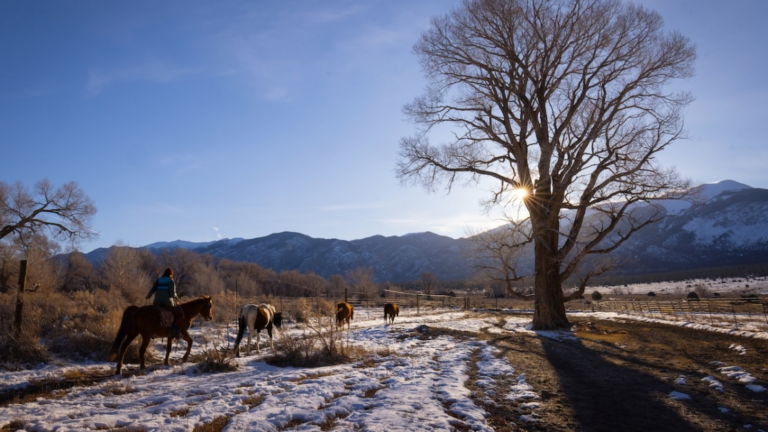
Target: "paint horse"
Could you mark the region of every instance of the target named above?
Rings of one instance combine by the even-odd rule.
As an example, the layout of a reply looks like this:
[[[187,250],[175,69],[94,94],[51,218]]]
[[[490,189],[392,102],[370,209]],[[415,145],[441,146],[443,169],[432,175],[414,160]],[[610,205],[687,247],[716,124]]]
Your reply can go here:
[[[275,308],[271,305],[267,304],[262,304],[258,306],[254,304],[248,304],[241,309],[240,316],[238,322],[238,333],[234,348],[236,357],[240,357],[239,347],[247,327],[248,331],[247,348],[247,355],[250,355],[250,349],[251,339],[255,328],[256,336],[256,350],[260,355],[260,331],[266,328],[269,336],[271,350],[274,351],[272,330],[274,326],[281,329],[282,323],[282,317],[281,312],[275,312]]]
[[[346,322],[349,331],[350,325],[350,320],[353,319],[354,314],[354,310],[352,305],[346,302],[342,302],[337,304],[336,318],[337,326],[338,327],[343,329],[343,323]]]
[[[150,305],[141,307],[135,306],[130,306],[125,309],[118,332],[110,352],[108,360],[113,361],[117,358],[116,374],[122,374],[123,360],[128,347],[137,336],[141,334],[142,342],[139,350],[140,368],[145,370],[145,353],[151,339],[160,337],[167,338],[171,327],[164,326],[163,313],[171,313],[160,306]],[[190,354],[193,341],[188,332],[193,320],[197,315],[201,315],[205,320],[212,320],[212,297],[206,296],[178,305],[183,311],[183,317],[179,326],[180,337],[187,342],[186,352],[181,361],[186,362]],[[164,365],[170,365],[169,358],[174,339],[168,338]]]
[[[385,323],[393,324],[395,317],[399,315],[399,308],[397,304],[393,303],[387,303],[384,307],[384,313]]]

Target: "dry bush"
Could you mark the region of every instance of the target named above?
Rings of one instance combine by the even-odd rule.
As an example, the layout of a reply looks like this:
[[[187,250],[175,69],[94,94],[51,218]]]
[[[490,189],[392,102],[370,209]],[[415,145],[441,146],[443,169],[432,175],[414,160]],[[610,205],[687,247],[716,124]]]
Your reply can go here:
[[[203,361],[197,364],[197,369],[201,372],[207,373],[226,372],[236,371],[239,366],[235,360],[227,356],[227,349],[223,346],[225,339],[221,330],[217,330],[209,341],[211,345],[206,344],[203,350]]]
[[[625,290],[621,287],[615,287],[611,289],[611,290],[614,295],[622,295],[626,294]]]
[[[602,299],[603,298],[602,294],[598,291],[594,291],[591,295],[591,299],[597,301]]]
[[[696,284],[694,287],[694,292],[700,297],[711,297],[712,294],[710,289],[706,286],[702,284]]]
[[[298,323],[308,323],[311,311],[310,306],[305,298],[297,298],[285,303],[286,308],[283,312],[284,318],[288,317],[290,319]]]
[[[47,362],[51,360],[50,355],[46,347],[40,344],[40,340],[32,334],[28,332],[23,332],[17,337],[13,331],[3,331],[0,335],[0,352],[2,352],[2,365],[6,368],[14,368],[21,365],[32,365]]]
[[[94,292],[80,291],[66,293],[52,290],[24,292],[23,326],[22,339],[10,337],[13,333],[11,326],[14,321],[16,296],[15,292],[0,294],[0,344],[5,347],[4,352],[13,353],[13,356],[2,356],[12,362],[31,363],[50,360],[49,353],[65,358],[84,359],[82,358],[101,359],[106,357],[119,327],[123,311],[129,304],[119,292],[98,290]],[[127,361],[138,357],[138,347],[131,346],[126,356]],[[48,341],[45,347],[40,345],[41,338]]]
[[[319,298],[315,298],[311,303],[311,309],[312,313],[318,316],[327,315],[330,313],[335,313],[336,309],[336,303],[330,300],[326,299]]]
[[[276,355],[266,360],[268,364],[279,366],[308,367],[317,367],[350,362],[356,357],[365,355],[366,353],[356,350],[350,345],[347,333],[338,330],[334,316],[313,314],[310,318],[299,335],[282,334],[279,340],[281,354]]]
[[[223,324],[235,320],[237,320],[240,310],[244,305],[249,303],[245,298],[239,297],[233,292],[224,290],[225,291],[212,297],[213,301],[213,322],[220,324]]]

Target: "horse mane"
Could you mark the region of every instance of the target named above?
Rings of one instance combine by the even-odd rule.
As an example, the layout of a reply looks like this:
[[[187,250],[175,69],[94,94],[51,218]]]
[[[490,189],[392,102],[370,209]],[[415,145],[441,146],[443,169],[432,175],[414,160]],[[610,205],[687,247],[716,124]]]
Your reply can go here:
[[[188,304],[190,304],[202,301],[207,301],[211,300],[212,297],[210,296],[202,296],[202,297],[187,301],[183,303],[178,304],[178,306],[182,306]]]

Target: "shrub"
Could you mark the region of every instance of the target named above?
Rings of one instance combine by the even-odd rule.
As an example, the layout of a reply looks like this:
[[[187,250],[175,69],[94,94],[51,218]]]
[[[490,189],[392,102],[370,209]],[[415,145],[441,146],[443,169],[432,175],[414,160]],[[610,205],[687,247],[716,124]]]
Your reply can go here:
[[[210,340],[211,346],[206,343],[203,349],[203,360],[197,364],[198,371],[206,373],[227,372],[236,371],[239,367],[238,363],[233,359],[227,356],[227,350],[223,345],[224,337],[222,332],[219,330],[215,332],[214,337]]]
[[[354,360],[354,355],[357,351],[351,347],[348,339],[345,340],[345,332],[338,330],[334,316],[327,314],[323,315],[312,313],[300,334],[281,333],[279,341],[280,353],[265,360],[268,364],[279,366],[306,367],[316,367],[350,362]]]
[[[284,318],[289,318],[296,322],[301,323],[307,323],[309,320],[310,311],[311,312],[309,304],[305,298],[299,298],[298,300],[289,302],[285,311],[283,310]]]
[[[3,354],[3,358],[2,362],[5,367],[9,367],[23,365],[33,365],[50,361],[50,356],[46,348],[40,344],[40,340],[28,332],[23,332],[18,337],[12,331],[4,334],[0,334],[0,350]]]
[[[651,291],[647,293],[647,296],[651,297],[655,297],[657,295],[652,291]]]
[[[594,291],[591,295],[591,299],[597,301],[597,300],[601,300],[603,297],[601,293],[597,291]]]
[[[700,284],[698,284],[694,286],[694,293],[695,293],[700,297],[709,297],[711,294],[711,290],[710,292],[709,288],[704,285]]]
[[[690,292],[689,294],[688,292],[687,299],[690,300],[699,300],[699,296],[694,292]]]

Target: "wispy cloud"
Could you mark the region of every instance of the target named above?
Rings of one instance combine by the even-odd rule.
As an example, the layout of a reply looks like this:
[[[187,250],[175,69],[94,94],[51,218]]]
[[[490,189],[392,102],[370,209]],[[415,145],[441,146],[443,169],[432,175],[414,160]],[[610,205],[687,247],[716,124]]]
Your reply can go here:
[[[157,210],[161,213],[184,214],[187,212],[179,208],[163,202],[159,202],[158,205],[159,206]]]
[[[218,239],[222,239],[223,238],[220,232],[218,227],[213,227],[213,230],[216,231],[216,235]]]
[[[354,4],[346,7],[336,8],[332,7],[319,10],[314,10],[310,12],[303,12],[302,20],[309,24],[333,24],[359,14],[366,10],[367,6],[363,4]]]
[[[159,83],[175,81],[185,76],[200,73],[202,69],[196,68],[187,68],[174,66],[160,62],[152,62],[147,64],[116,70],[112,70],[90,69],[89,76],[86,85],[86,93],[90,96],[96,96],[108,88],[115,85],[123,82],[144,81]]]
[[[195,153],[190,153],[188,154],[179,154],[171,156],[162,157],[156,162],[164,168],[170,170],[176,175],[188,174],[189,173],[211,165],[218,157],[214,154],[214,155]]]

